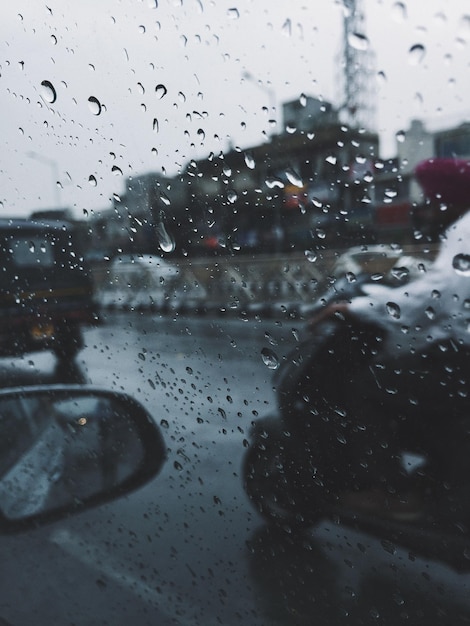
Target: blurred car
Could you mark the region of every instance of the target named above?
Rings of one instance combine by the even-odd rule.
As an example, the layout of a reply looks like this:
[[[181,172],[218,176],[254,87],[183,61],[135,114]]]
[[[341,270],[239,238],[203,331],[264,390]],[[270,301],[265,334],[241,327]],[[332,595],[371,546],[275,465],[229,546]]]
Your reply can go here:
[[[113,258],[109,266],[109,275],[110,281],[115,287],[129,289],[136,291],[143,289],[157,289],[170,284],[179,276],[180,272],[179,268],[174,264],[163,259],[157,255],[143,254],[123,254]]]

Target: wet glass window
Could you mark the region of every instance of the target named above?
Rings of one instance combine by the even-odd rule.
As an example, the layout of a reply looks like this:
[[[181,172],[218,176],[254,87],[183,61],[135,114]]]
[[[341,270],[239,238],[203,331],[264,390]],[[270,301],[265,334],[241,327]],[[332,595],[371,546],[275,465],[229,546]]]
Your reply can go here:
[[[43,268],[50,268],[54,266],[55,259],[54,254],[54,244],[43,237],[38,237],[33,235],[27,239],[12,237],[9,244],[12,261],[14,265],[21,269],[30,268],[36,268],[39,266]]]
[[[212,624],[256,626],[450,624],[470,623],[470,171],[470,3],[466,0],[289,0],[21,0],[0,3],[0,174],[0,389],[31,390],[28,403],[0,401],[0,581],[0,624]]]

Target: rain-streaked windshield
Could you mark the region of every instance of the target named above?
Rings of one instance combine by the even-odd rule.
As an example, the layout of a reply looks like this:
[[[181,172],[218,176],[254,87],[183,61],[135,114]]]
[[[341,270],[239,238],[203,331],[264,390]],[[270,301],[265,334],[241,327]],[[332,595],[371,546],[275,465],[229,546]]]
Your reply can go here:
[[[38,445],[24,415],[10,415],[0,453],[0,468],[7,475],[6,507],[0,515],[1,566],[0,624],[146,624],[282,626],[357,624],[461,624],[470,620],[469,374],[470,342],[470,119],[468,96],[470,8],[464,0],[339,0],[275,2],[271,0],[20,0],[0,6],[0,85],[2,149],[0,159],[0,379],[2,389],[39,387],[52,398],[51,385],[72,386],[55,406],[75,419],[63,419],[44,445]],[[147,410],[105,415],[91,390],[92,426],[84,431],[86,403],[76,405],[75,387],[127,394]],[[143,437],[142,432],[161,434],[164,452]],[[134,416],[150,428],[145,432],[133,425]]]

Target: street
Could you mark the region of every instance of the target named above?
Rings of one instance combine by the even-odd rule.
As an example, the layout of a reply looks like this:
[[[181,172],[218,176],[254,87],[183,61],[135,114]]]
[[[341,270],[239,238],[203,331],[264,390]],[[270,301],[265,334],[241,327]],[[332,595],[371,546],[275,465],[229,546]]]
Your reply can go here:
[[[170,317],[136,313],[107,313],[102,325],[85,333],[86,348],[80,353],[75,367],[58,368],[50,353],[0,361],[3,386],[64,382],[86,382],[107,389],[125,391],[143,403],[162,430],[169,454],[161,473],[143,488],[119,500],[26,534],[0,537],[2,544],[0,608],[0,624],[149,624],[214,625],[393,624],[466,624],[470,619],[468,600],[470,576],[420,558],[396,545],[326,522],[299,535],[266,527],[245,496],[240,471],[251,421],[275,409],[272,370],[294,344],[302,321],[285,319],[279,321]]]

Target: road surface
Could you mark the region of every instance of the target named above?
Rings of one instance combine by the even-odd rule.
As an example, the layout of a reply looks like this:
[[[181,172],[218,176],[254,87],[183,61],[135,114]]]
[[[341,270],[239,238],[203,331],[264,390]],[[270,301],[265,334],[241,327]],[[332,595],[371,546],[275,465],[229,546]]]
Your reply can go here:
[[[169,454],[161,474],[143,488],[119,500],[28,533],[1,537],[2,555],[0,562],[0,617],[7,625],[66,624],[236,625],[256,626],[346,624],[460,624],[470,620],[468,596],[470,577],[442,565],[419,558],[395,545],[326,521],[300,535],[267,528],[244,495],[240,471],[251,421],[275,408],[271,369],[295,343],[300,321],[173,318],[149,313],[108,313],[102,326],[86,332],[86,345],[74,367],[57,367],[50,353],[0,361],[0,375],[4,386],[59,382],[89,382],[108,389],[125,390],[144,404],[162,430]]]

